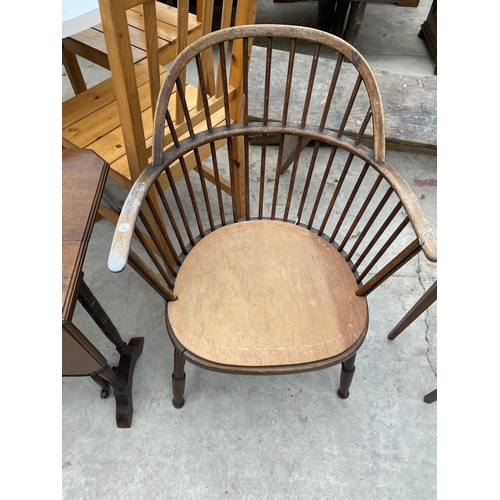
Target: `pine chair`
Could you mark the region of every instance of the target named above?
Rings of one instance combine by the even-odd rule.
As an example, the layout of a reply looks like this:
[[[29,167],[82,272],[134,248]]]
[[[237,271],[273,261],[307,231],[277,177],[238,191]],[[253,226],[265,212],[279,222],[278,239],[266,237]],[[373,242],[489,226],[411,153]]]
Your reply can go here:
[[[126,2],[119,0],[98,0],[112,77],[62,103],[63,148],[85,148],[93,150],[110,165],[109,178],[128,191],[150,161],[154,111],[161,83],[168,71],[160,65],[157,44],[156,2],[152,0],[138,0]],[[189,125],[193,126],[200,133],[206,125],[203,121],[205,113],[202,109],[202,99],[209,99],[211,119],[215,125],[224,120],[223,98],[219,87],[217,96],[213,55],[207,51],[203,55],[206,86],[200,88],[186,82],[186,70],[179,75],[183,85],[171,107],[172,123],[164,128],[166,147],[185,135],[189,135]],[[195,168],[210,181],[214,179],[213,172],[201,163],[210,153],[208,146],[196,155],[192,153],[183,164],[172,165],[172,171],[159,178],[163,190],[186,172]],[[138,63],[134,63],[127,9],[142,8],[147,49],[147,57]],[[136,234],[148,249],[150,258],[154,261],[158,255],[154,240],[160,237],[161,223],[150,210],[145,210],[145,222],[153,231],[153,238]],[[255,21],[257,0],[239,0],[234,21],[238,24],[250,24]],[[177,39],[177,51],[181,51],[187,44],[188,11],[186,2],[179,2],[178,14],[178,26],[184,26],[184,36],[179,32]],[[162,285],[150,283],[153,276],[145,262],[133,253],[134,268],[161,294]],[[204,0],[202,16],[205,26],[211,26],[214,0]],[[222,11],[222,26],[230,26],[233,0],[224,0]],[[224,85],[231,86],[227,90],[230,101],[235,100],[241,84],[235,71],[235,77]],[[99,213],[115,223],[118,217],[116,213],[101,204]],[[233,60],[231,66],[241,65],[241,61]],[[189,121],[185,119],[184,112],[190,112]],[[167,254],[171,250],[163,245],[163,249]],[[229,192],[229,183],[223,183]]]
[[[197,14],[188,13],[189,1],[179,2],[179,9],[157,1],[156,5],[158,44],[158,59],[160,65],[165,66],[173,60],[178,53],[177,41],[179,36],[188,44],[211,31],[209,22],[203,23],[201,0],[198,1]],[[87,89],[76,55],[79,56],[101,67],[111,70],[105,39],[103,25],[99,24],[62,40],[63,58],[63,63],[75,95]],[[144,28],[142,7],[138,4],[127,11],[127,20],[131,40],[132,56],[135,64],[147,58],[147,45],[146,34]]]
[[[152,162],[134,184],[123,207],[113,239],[107,267],[117,273],[126,267],[135,229],[144,208],[151,207],[152,193],[161,190],[160,175],[204,148],[210,148],[215,184],[205,185],[203,178],[188,173],[164,195],[157,217],[163,216],[167,231],[162,235],[169,247],[177,249],[173,266],[164,258],[162,273],[167,275],[166,327],[174,348],[173,403],[178,409],[184,405],[185,360],[208,369],[231,373],[280,374],[314,370],[342,363],[338,397],[347,398],[354,372],[356,354],[364,342],[368,327],[367,296],[421,251],[431,261],[437,261],[436,238],[413,191],[398,172],[386,162],[382,103],[375,78],[363,57],[345,41],[330,34],[301,26],[255,25],[217,31],[199,39],[181,53],[174,62],[160,92],[155,119]],[[203,52],[217,47],[220,61],[228,59],[227,43],[232,57],[241,61],[242,92],[240,96],[238,121],[233,122],[228,85],[222,85],[225,119],[220,125],[211,119],[209,99],[202,99],[206,126],[198,133],[186,112],[189,135],[181,139],[172,128],[174,145],[165,150],[164,126],[173,123],[170,108],[182,84],[179,77],[189,61],[195,60],[202,89],[204,84]],[[280,176],[284,139],[290,135],[298,138],[293,166]],[[272,67],[278,59],[272,47],[278,37],[291,40],[286,71]],[[297,47],[311,43],[314,54],[307,65],[296,68]],[[288,109],[292,99],[302,99],[302,112],[299,121],[289,121]],[[269,120],[270,100],[275,107],[281,97],[282,114],[279,122]],[[317,88],[314,77],[318,71],[330,75],[330,86]],[[258,43],[267,48],[261,61],[250,48]],[[230,177],[231,196],[226,195],[218,178]],[[336,132],[324,126],[333,116],[339,122]],[[360,143],[369,130],[373,148]],[[231,79],[222,63],[220,77],[223,82]],[[359,129],[353,138],[345,136],[345,130]],[[255,106],[261,105],[261,119],[256,122]],[[310,140],[312,147],[302,148],[302,140]],[[249,105],[253,108],[253,121],[249,119]],[[359,102],[367,104],[360,113]],[[278,145],[270,144],[278,136]]]

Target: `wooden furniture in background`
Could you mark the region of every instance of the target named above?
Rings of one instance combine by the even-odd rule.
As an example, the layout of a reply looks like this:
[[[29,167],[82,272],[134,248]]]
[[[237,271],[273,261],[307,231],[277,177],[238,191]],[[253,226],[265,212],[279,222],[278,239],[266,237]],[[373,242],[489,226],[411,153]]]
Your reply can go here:
[[[99,23],[95,26],[62,39],[63,55],[63,63],[75,94],[86,90],[86,85],[79,65],[76,56],[79,56],[109,70],[111,69],[105,40],[103,24]],[[159,64],[164,66],[173,60],[177,54],[177,36],[187,37],[187,44],[191,43],[203,34],[202,24],[201,7],[199,9],[199,16],[188,14],[186,25],[178,25],[180,19],[184,20],[182,16],[178,16],[177,8],[156,1],[158,53]],[[142,7],[138,5],[127,11],[127,19],[130,35],[133,61],[137,63],[147,57],[147,38],[144,27]],[[188,8],[189,0],[181,0],[179,9]],[[209,32],[205,29],[204,33]]]
[[[157,44],[157,3],[153,0],[136,0],[125,2],[118,0],[98,0],[112,77],[62,103],[63,147],[68,148],[90,148],[110,164],[109,178],[128,191],[150,161],[151,154],[154,107],[166,70],[160,65]],[[180,73],[176,99],[171,106],[171,122],[164,125],[163,132],[166,147],[193,133],[185,119],[183,106],[187,106],[191,117],[190,123],[196,133],[207,128],[205,113],[201,104],[203,99],[208,98],[210,118],[214,126],[224,121],[222,86],[226,88],[231,105],[231,116],[236,116],[241,88],[241,60],[234,56],[228,64],[232,69],[230,78],[224,82],[214,76],[217,72],[212,53],[207,52],[202,55],[205,73],[203,88],[186,82],[186,72]],[[208,146],[191,153],[183,162],[172,165],[170,170],[161,176],[159,192],[172,184],[185,173],[195,168],[203,180],[214,181],[214,172],[201,163],[211,153]],[[172,251],[162,237],[162,222],[153,215],[157,200],[153,198],[151,207],[144,210],[143,223],[152,229],[152,236],[143,235],[139,230],[136,236],[145,247],[151,260],[158,258],[158,250],[168,255]],[[127,9],[142,7],[148,57],[136,64],[133,55]],[[161,281],[157,281],[144,260],[132,252],[130,256],[132,267],[161,295],[166,299],[170,294]],[[188,40],[188,3],[183,1],[176,10],[178,31],[176,49],[179,53],[186,47]],[[235,24],[252,24],[256,18],[257,0],[238,0],[235,18]],[[211,26],[215,0],[203,0],[202,27]],[[221,26],[230,26],[233,0],[223,0]],[[119,219],[115,212],[101,204],[99,213],[114,223]],[[223,183],[224,190],[230,191],[228,183]],[[239,155],[239,147],[234,153]]]
[[[118,427],[130,427],[133,415],[132,392],[132,383],[135,364],[143,349],[144,337],[133,337],[128,344],[124,342],[116,328],[85,282],[82,270],[88,245],[109,166],[91,150],[72,150],[62,152],[62,358],[62,376],[89,376],[102,387],[101,397],[107,398],[110,384],[113,388],[116,404],[116,419]],[[111,368],[106,359],[78,328],[73,322],[73,315],[77,301],[82,305],[109,340],[115,345],[120,357],[119,366],[115,369]]]
[[[184,405],[185,361],[220,372],[258,374],[280,374],[314,370],[342,363],[338,396],[347,399],[354,372],[355,357],[364,340],[368,326],[367,296],[421,251],[431,261],[437,261],[436,240],[416,196],[400,174],[386,160],[382,101],[374,76],[363,57],[342,39],[315,29],[274,25],[255,25],[217,31],[199,39],[173,62],[160,93],[155,118],[152,164],[147,167],[133,186],[121,211],[108,261],[109,270],[119,273],[126,265],[136,223],[158,187],[158,178],[175,164],[204,147],[209,147],[216,183],[205,187],[199,177],[187,175],[164,194],[162,207],[169,246],[177,249],[174,265],[160,263],[172,296],[166,301],[166,328],[174,346],[173,405],[178,408]],[[210,121],[209,99],[202,99],[207,126],[164,150],[164,126],[172,120],[170,108],[179,76],[191,59],[196,61],[200,81],[205,77],[201,56],[207,49],[217,49],[225,61],[227,42],[232,44],[232,55],[241,60],[242,100],[237,122],[231,119],[228,86],[222,86],[225,119],[218,126]],[[273,44],[278,37],[290,41],[287,71],[273,68]],[[298,138],[293,164],[286,176],[280,175],[285,137],[289,135]],[[251,70],[250,47],[258,42],[266,47],[264,73]],[[300,122],[287,120],[290,95],[304,96]],[[299,61],[296,47],[311,43],[310,65],[293,72]],[[280,95],[282,109],[280,121],[270,121],[270,97]],[[328,74],[329,84],[321,87],[322,99],[313,98],[316,76]],[[341,125],[335,133],[324,126],[330,113],[342,115]],[[249,103],[262,105],[261,121],[249,120]],[[351,71],[354,66],[357,70],[349,85],[338,86],[344,70]],[[229,173],[232,196],[226,196],[218,179]],[[352,112],[359,95],[368,95],[362,114]],[[366,130],[372,130],[372,149],[360,144]],[[244,164],[234,156],[236,138],[242,143]],[[358,126],[353,138],[344,136],[344,129]],[[337,58],[324,60],[321,54],[336,50]],[[261,137],[258,148],[250,147],[250,137]],[[306,139],[314,145],[306,154],[301,144]],[[243,211],[239,213],[235,192],[240,191]],[[267,144],[267,137],[279,136],[277,146]],[[319,123],[310,123],[309,115],[321,116]],[[339,100],[339,94],[351,95],[348,101]],[[184,117],[192,131],[191,118],[187,112]],[[257,79],[265,82],[264,89],[255,83]],[[226,148],[214,147],[221,141]],[[345,57],[354,64],[343,63]]]
[[[429,11],[427,18],[421,26],[418,36],[422,39],[426,41],[430,49],[437,64],[437,0],[433,0],[433,2]],[[437,74],[437,65],[435,68],[435,74]]]
[[[376,4],[389,3],[396,4],[401,7],[417,7],[419,4],[419,0],[405,0],[401,1],[391,0],[319,0],[318,7],[319,24],[320,28],[342,38],[354,46],[363,18],[367,3],[378,3]]]
[[[409,326],[424,312],[437,300],[437,281],[435,281],[417,302],[388,335],[388,340],[393,340]],[[429,403],[435,402],[437,398],[437,388],[429,393],[424,398],[424,402]]]

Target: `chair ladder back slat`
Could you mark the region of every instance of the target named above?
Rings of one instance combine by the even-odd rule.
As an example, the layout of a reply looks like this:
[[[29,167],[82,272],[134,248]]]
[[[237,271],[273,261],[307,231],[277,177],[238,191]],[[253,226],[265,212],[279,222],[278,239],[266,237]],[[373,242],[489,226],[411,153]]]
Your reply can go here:
[[[154,123],[154,118],[155,108],[160,89],[160,75],[158,69],[160,65],[158,52],[157,23],[156,2],[152,1],[144,4],[143,8],[144,20],[144,27],[146,39],[146,48],[147,54],[151,104],[152,120]]]
[[[137,87],[137,83],[132,53],[126,13],[123,3],[118,0],[99,0],[99,6],[110,63],[110,67],[113,78],[113,83],[124,141],[127,145],[126,152],[132,182],[134,182],[148,163],[148,156],[145,143],[145,136]],[[154,33],[156,24],[148,29],[150,34]],[[151,1],[151,8],[155,10],[155,4]]]

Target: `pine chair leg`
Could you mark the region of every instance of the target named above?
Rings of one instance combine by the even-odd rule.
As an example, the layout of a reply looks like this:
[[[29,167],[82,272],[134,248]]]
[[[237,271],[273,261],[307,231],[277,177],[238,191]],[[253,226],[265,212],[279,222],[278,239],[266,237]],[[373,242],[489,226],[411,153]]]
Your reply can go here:
[[[174,407],[179,409],[183,407],[184,403],[185,375],[184,369],[185,361],[181,354],[176,350],[174,352],[174,370],[172,374],[172,380],[173,398],[172,402]]]
[[[356,353],[353,356],[342,363],[342,368],[340,380],[340,386],[337,392],[338,396],[342,399],[347,399],[350,393],[349,390],[355,370],[355,361]]]

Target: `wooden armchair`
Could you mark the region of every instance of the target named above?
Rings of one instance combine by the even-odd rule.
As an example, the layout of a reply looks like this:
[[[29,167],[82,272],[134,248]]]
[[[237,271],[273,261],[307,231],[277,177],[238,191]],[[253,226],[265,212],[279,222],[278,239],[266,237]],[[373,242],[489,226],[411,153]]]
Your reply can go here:
[[[161,90],[157,106],[153,140],[153,160],[132,187],[119,218],[108,261],[109,270],[119,272],[126,266],[134,232],[145,208],[152,206],[153,193],[161,189],[159,178],[173,166],[208,147],[216,183],[205,185],[202,177],[187,174],[164,195],[158,217],[164,216],[165,242],[176,251],[173,265],[164,257],[160,271],[167,276],[166,327],[174,347],[173,404],[178,408],[184,405],[185,361],[213,370],[232,373],[279,374],[319,369],[342,363],[339,397],[348,398],[356,357],[368,331],[368,296],[421,251],[431,261],[437,261],[436,240],[415,194],[398,172],[386,162],[382,103],[375,78],[363,57],[344,40],[314,29],[274,25],[255,25],[223,30],[209,34],[191,45],[175,60]],[[171,106],[183,83],[178,79],[188,62],[195,59],[202,88],[204,71],[201,55],[209,48],[218,48],[220,61],[226,60],[228,42],[232,48],[231,55],[241,61],[242,96],[237,122],[233,121],[227,84],[222,86],[224,120],[218,124],[211,118],[209,98],[203,98],[205,127],[198,133],[188,113],[184,115],[190,133],[182,139],[171,129],[175,144],[165,150],[164,127],[173,123]],[[291,40],[287,70],[273,69],[273,42],[279,37]],[[298,138],[292,167],[280,176],[284,140],[289,135]],[[264,72],[255,71],[249,49],[258,37],[266,49]],[[295,68],[296,50],[299,43],[311,43],[314,52],[307,67]],[[290,121],[287,109],[291,95],[304,97],[300,120]],[[269,120],[270,96],[282,104],[282,118],[279,122]],[[261,105],[261,120],[249,120],[248,105]],[[320,72],[330,74],[330,84],[318,87],[314,77]],[[330,115],[339,118],[340,125],[335,132],[325,126]],[[227,195],[218,179],[229,176],[232,197]],[[361,143],[366,131],[370,130],[372,148]],[[344,130],[358,128],[352,139],[344,134]],[[228,78],[223,64],[220,76],[223,82]],[[357,101],[368,103],[362,113]],[[309,140],[313,146],[302,148],[304,140]],[[353,64],[343,63],[344,56]]]
[[[167,72],[160,64],[157,40],[157,3],[153,0],[138,0],[126,2],[119,0],[98,0],[112,77],[64,102],[62,106],[62,139],[64,148],[85,148],[93,150],[110,165],[109,178],[128,191],[144,169],[150,162],[154,112],[160,86]],[[202,56],[205,74],[204,87],[187,83],[185,69],[179,76],[182,86],[170,108],[173,123],[164,127],[165,147],[174,144],[178,139],[190,134],[190,124],[199,133],[206,127],[205,112],[202,108],[202,99],[208,99],[210,116],[215,125],[224,120],[224,112],[221,85],[228,85],[227,94],[231,102],[239,95],[240,79],[236,70],[229,82],[216,82],[213,55],[207,51]],[[196,155],[192,152],[183,164],[172,165],[172,169],[158,179],[163,189],[195,167],[205,179],[214,180],[213,172],[201,163],[210,153],[208,145]],[[146,39],[147,57],[136,64],[133,55],[129,21],[127,15],[128,9],[140,9],[143,14],[144,32]],[[179,32],[177,38],[177,52],[182,52],[188,41],[188,17],[187,2],[180,2],[177,11]],[[257,5],[256,0],[239,0],[234,21],[238,24],[250,24],[254,22]],[[132,254],[134,268],[161,294],[162,285],[151,283],[152,275],[147,266],[137,255]],[[154,240],[159,237],[162,224],[150,210],[145,210],[145,224],[152,228]],[[214,0],[204,0],[202,14],[203,26],[211,26]],[[224,0],[222,11],[222,26],[230,26],[233,0]],[[155,260],[157,255],[154,241],[149,237],[136,234],[149,250],[151,260]],[[113,222],[117,222],[117,214],[102,204],[98,212]],[[229,65],[236,68],[242,64],[235,58]],[[222,183],[229,192],[229,183]],[[189,121],[185,118],[184,112],[189,113]],[[170,249],[162,247],[167,254]]]

